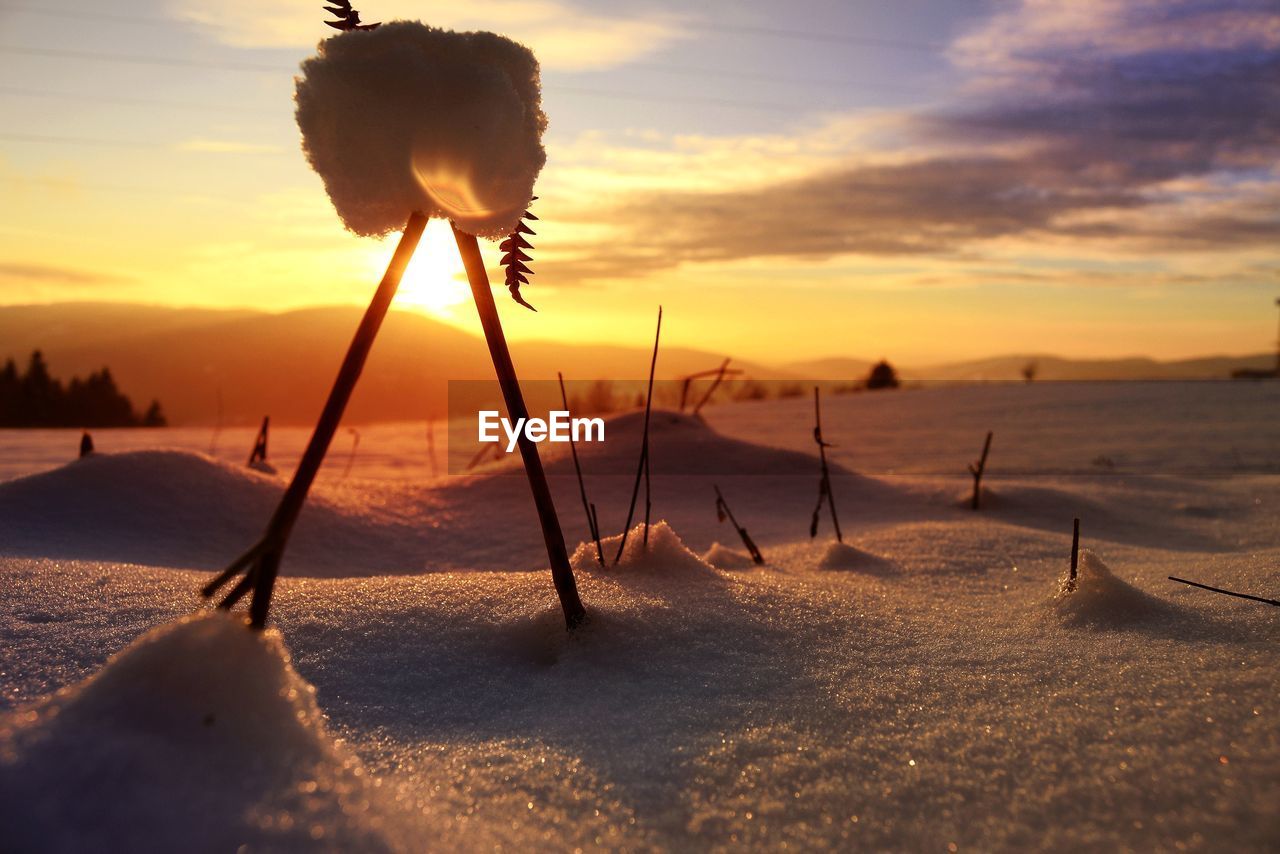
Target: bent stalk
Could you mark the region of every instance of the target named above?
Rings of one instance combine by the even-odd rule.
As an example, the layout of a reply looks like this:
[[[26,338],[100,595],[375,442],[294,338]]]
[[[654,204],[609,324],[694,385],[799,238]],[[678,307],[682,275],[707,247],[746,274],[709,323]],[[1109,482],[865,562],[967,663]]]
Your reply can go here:
[[[475,237],[458,229],[450,223],[464,264],[509,417],[513,421],[529,418],[491,290],[487,272]],[[555,587],[569,630],[578,627],[586,620],[586,611],[580,600],[548,482],[535,444],[521,431],[518,438],[518,444],[540,522]]]
[[[261,540],[203,588],[202,596],[211,598],[222,586],[242,572],[246,575],[220,604],[220,608],[229,609],[252,588],[253,596],[249,610],[251,627],[258,629],[265,627],[278,569],[291,532],[338,427],[348,401],[361,373],[374,340],[425,227],[427,217],[415,212],[409,218],[390,263],[355,333],[311,438],[295,472]]]

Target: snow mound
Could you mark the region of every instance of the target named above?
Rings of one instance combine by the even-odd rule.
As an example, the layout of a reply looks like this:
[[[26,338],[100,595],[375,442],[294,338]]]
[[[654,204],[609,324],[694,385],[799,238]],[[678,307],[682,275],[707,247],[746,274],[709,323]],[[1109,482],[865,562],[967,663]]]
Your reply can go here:
[[[697,417],[668,410],[655,410],[650,418],[651,472],[656,475],[713,475],[717,476],[778,475],[817,477],[818,463],[814,455],[735,439],[718,432]],[[625,413],[606,418],[604,442],[579,443],[578,450],[584,472],[590,475],[634,475],[644,430],[644,412]],[[573,467],[565,448],[562,453],[548,460],[548,473],[573,475]],[[832,475],[849,475],[848,471],[833,464]]]
[[[713,567],[688,548],[665,520],[650,524],[647,546],[644,540],[643,524],[638,524],[630,530],[621,559],[615,566],[613,559],[622,538],[621,534],[605,538],[601,541],[608,566],[606,572],[620,572],[650,575],[685,575],[714,572]],[[571,560],[574,570],[584,572],[601,572],[594,542],[583,542],[576,548]]]
[[[827,547],[817,565],[819,569],[834,571],[851,571],[878,574],[886,574],[892,570],[893,564],[885,559],[842,542],[833,542]]]
[[[202,569],[219,569],[259,538],[285,487],[280,479],[194,453],[166,449],[113,454],[96,454],[44,473],[0,483],[0,552],[47,557],[89,559]],[[285,572],[327,575],[380,571],[403,571],[420,552],[409,541],[411,532],[395,530],[371,514],[342,509],[312,497],[304,508],[284,562]]]
[[[1098,556],[1089,549],[1081,552],[1076,581],[1073,588],[1066,573],[1059,581],[1059,588],[1052,600],[1053,606],[1060,616],[1069,622],[1077,624],[1122,625],[1172,615],[1175,611],[1169,604],[1136,588],[1117,577]]]
[[[755,566],[753,559],[746,553],[715,542],[701,559],[717,569],[748,569]]]
[[[17,850],[91,851],[110,839],[113,850],[186,850],[195,838],[203,850],[271,849],[307,847],[385,849],[371,807],[372,789],[358,761],[337,747],[327,734],[311,686],[297,675],[277,631],[251,632],[240,619],[222,612],[204,612],[153,629],[109,660],[99,672],[36,706],[0,718],[0,801],[25,807],[9,812],[2,836]]]
[[[269,475],[277,475],[278,471],[274,465],[264,460],[255,460],[247,464],[249,468],[261,473]]]
[[[547,121],[541,107],[539,66],[530,49],[491,32],[452,32],[409,21],[392,21],[371,32],[346,32],[321,42],[316,56],[304,62],[296,83],[297,119],[308,160],[320,176],[344,226],[359,235],[380,235],[402,228],[411,211],[454,220],[462,230],[487,238],[511,233],[532,196],[534,182],[546,159],[541,137]]]

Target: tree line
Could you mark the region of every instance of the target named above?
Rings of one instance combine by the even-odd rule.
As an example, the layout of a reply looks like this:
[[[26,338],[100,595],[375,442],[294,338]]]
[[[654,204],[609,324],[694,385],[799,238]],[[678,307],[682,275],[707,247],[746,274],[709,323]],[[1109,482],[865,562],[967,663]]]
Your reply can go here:
[[[143,414],[137,414],[130,399],[119,391],[109,369],[105,367],[85,378],[74,377],[66,384],[52,376],[41,352],[37,350],[32,353],[24,372],[20,372],[13,358],[8,359],[0,373],[0,427],[165,427],[166,420],[158,401],[153,401]]]

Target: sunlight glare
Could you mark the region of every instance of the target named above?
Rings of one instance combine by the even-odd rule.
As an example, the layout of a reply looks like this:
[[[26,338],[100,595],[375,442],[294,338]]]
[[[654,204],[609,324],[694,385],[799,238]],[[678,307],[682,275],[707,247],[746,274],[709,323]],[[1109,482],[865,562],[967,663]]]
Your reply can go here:
[[[396,300],[400,307],[421,310],[440,317],[450,317],[452,307],[464,302],[469,298],[470,292],[454,238],[447,221],[433,218],[428,223],[419,245],[405,272]]]

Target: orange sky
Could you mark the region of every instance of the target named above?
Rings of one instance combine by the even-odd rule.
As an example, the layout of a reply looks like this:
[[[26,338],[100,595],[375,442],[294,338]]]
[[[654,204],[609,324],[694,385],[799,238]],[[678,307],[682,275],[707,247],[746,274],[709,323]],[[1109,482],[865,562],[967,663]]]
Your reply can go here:
[[[446,26],[491,27],[528,42],[544,62],[549,159],[538,185],[533,314],[502,302],[509,336],[646,344],[658,302],[667,308],[664,341],[774,362],[838,355],[926,362],[1011,352],[1171,357],[1271,349],[1275,333],[1273,298],[1280,289],[1275,210],[1280,198],[1272,69],[1280,68],[1280,15],[1174,2],[1161,14],[1118,0],[1063,5],[1032,0],[998,7],[921,0],[903,4],[800,2],[734,4],[731,25],[717,6],[503,1],[471,14],[437,2],[371,4],[366,20],[412,14]],[[300,151],[291,112],[292,70],[324,34],[317,11],[306,4],[229,2],[212,9],[186,0],[147,0],[118,15],[84,2],[0,9],[5,128],[0,137],[0,303],[106,300],[269,309],[368,300],[392,246],[345,234]],[[448,233],[433,222],[398,302],[478,332]]]

